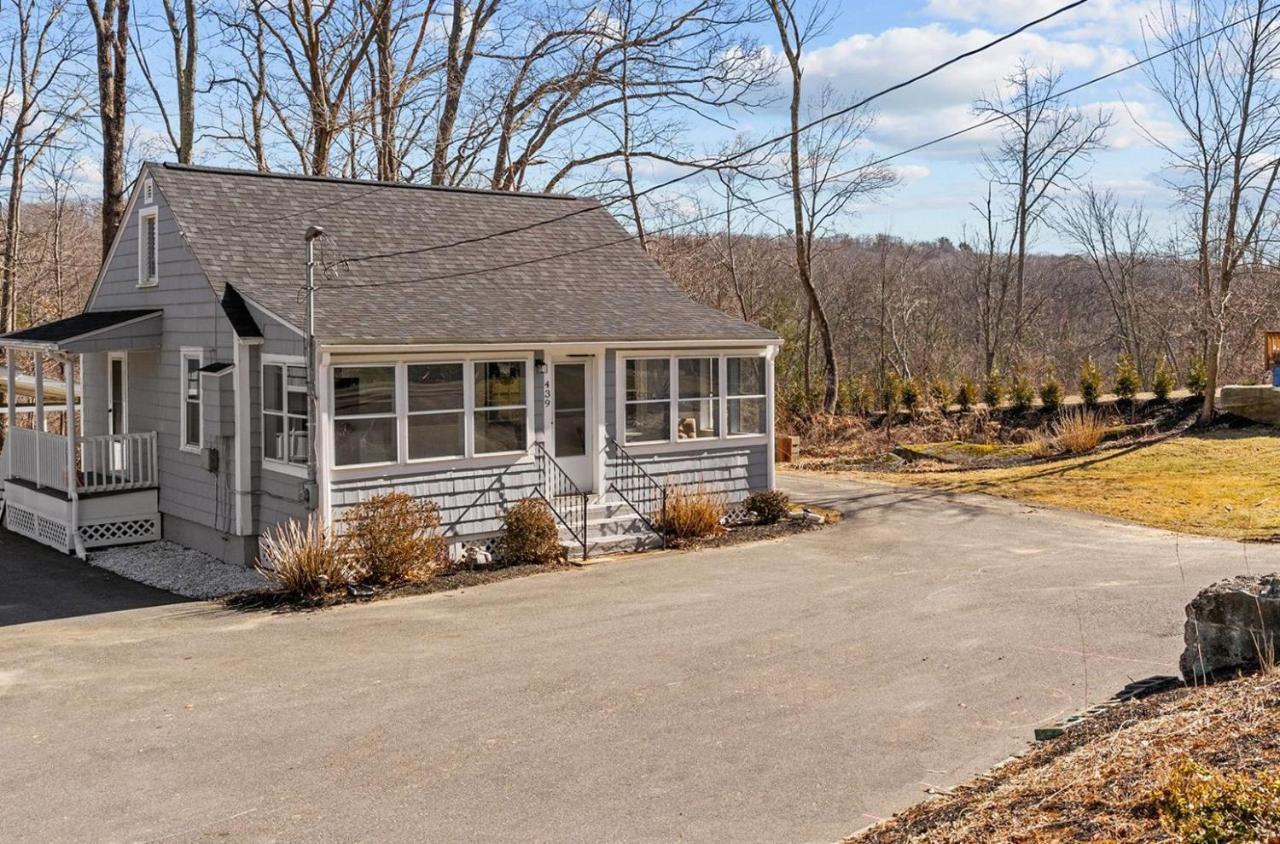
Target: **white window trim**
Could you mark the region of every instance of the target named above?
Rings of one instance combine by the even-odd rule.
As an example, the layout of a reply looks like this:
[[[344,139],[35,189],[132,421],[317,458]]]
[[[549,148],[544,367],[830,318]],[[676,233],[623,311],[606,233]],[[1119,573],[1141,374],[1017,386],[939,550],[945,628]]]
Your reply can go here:
[[[179,368],[180,390],[180,414],[179,445],[181,450],[190,453],[201,453],[203,446],[204,438],[203,417],[204,403],[203,374],[196,373],[199,393],[198,404],[198,443],[194,445],[189,444],[186,439],[189,401],[187,394],[187,362],[193,358],[198,364],[197,370],[204,366],[204,352],[203,348],[183,347],[180,350]]]
[[[771,364],[769,348],[731,349],[710,351],[702,347],[677,350],[651,351],[618,354],[615,373],[615,417],[618,440],[623,446],[642,454],[705,449],[719,444],[752,445],[767,442],[772,429],[774,409],[768,399],[767,393],[759,396],[736,396],[732,398],[765,398],[766,408],[765,433],[728,434],[728,359],[758,357],[766,360],[766,383]],[[717,361],[718,379],[716,402],[719,422],[719,435],[713,436],[678,439],[678,409],[679,403],[678,360],[683,358],[710,358]],[[626,365],[629,360],[668,359],[670,369],[670,386],[668,399],[643,400],[632,402],[627,401]],[[669,433],[667,440],[649,440],[635,441],[627,439],[626,410],[628,404],[659,403],[666,400],[670,405]]]
[[[453,462],[471,457],[473,445],[473,425],[468,408],[473,405],[474,393],[474,372],[470,363],[462,359],[444,359],[428,361],[398,361],[397,364],[404,372],[403,389],[405,410],[404,423],[403,463],[409,465]],[[456,364],[461,366],[463,371],[463,406],[457,410],[435,411],[409,411],[408,406],[408,366],[425,364],[438,365]],[[463,414],[463,454],[415,458],[409,457],[408,434],[408,421],[410,417],[416,416],[439,415],[459,412]]]
[[[303,357],[274,354],[263,354],[260,359],[259,380],[259,410],[261,461],[263,468],[279,473],[304,478],[308,475],[306,463],[299,464],[267,457],[266,438],[267,434],[265,420],[268,413],[265,404],[265,370],[267,366],[281,366],[283,375],[282,392],[284,427],[287,436],[289,415],[298,416],[288,412],[287,367],[305,367],[306,363]],[[313,431],[308,430],[309,444],[315,435]]]
[[[451,468],[480,467],[508,463],[511,458],[528,455],[535,438],[534,421],[534,383],[535,379],[534,354],[530,352],[494,352],[481,354],[413,355],[389,360],[385,359],[364,361],[345,359],[332,361],[328,369],[328,397],[329,424],[332,429],[338,421],[333,384],[334,371],[339,368],[395,367],[395,407],[397,460],[362,464],[338,464],[336,435],[328,435],[327,459],[337,479],[346,479],[372,470],[403,469],[426,466],[441,466]],[[461,363],[464,367],[464,455],[408,459],[408,366],[419,364],[442,364]],[[525,363],[525,401],[523,405],[499,406],[476,408],[474,368],[476,363],[492,361],[519,361]],[[521,408],[525,411],[526,433],[526,449],[476,453],[474,440],[475,423],[474,417],[477,410],[496,410]],[[387,418],[390,414],[376,414],[363,418]],[[344,416],[340,419],[362,418]]]
[[[138,213],[138,247],[137,251],[138,263],[138,274],[137,287],[142,288],[156,287],[159,283],[159,241],[158,210],[157,206],[151,205],[140,209]],[[156,267],[156,273],[154,277],[147,277],[146,272],[147,263],[145,254],[146,242],[146,222],[149,218],[155,221],[156,236],[152,245]]]

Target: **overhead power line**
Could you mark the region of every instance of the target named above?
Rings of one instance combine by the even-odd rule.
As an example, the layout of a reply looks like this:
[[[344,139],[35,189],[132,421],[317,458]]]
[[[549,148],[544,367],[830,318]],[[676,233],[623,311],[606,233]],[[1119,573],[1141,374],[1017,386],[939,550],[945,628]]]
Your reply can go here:
[[[506,269],[517,268],[602,249],[637,240],[639,235],[626,235],[608,241],[542,256],[466,271],[455,271],[412,279],[399,279],[377,282],[342,284],[343,288],[359,289],[420,283],[481,275]],[[1253,14],[1238,19],[1120,67],[1050,95],[1030,104],[1032,108],[1069,95],[1144,65],[1253,19]],[[1000,121],[1008,115],[997,114],[956,130],[891,154],[867,162],[826,178],[830,180],[846,178],[863,170],[882,165],[898,158],[947,141]],[[648,236],[670,233],[696,223],[720,216],[719,211],[682,220],[669,226],[647,230]],[[755,205],[792,195],[791,190],[755,200]],[[1280,9],[1280,3],[1262,10],[1267,11]],[[599,210],[601,206],[593,205],[586,210]],[[335,262],[339,265],[352,262],[347,260]]]
[[[792,131],[765,140],[721,158],[692,165],[689,171],[653,185],[635,193],[635,197],[639,198],[669,187],[707,171],[719,169],[791,138],[793,134],[803,133],[832,120],[845,116],[879,99],[917,83],[944,70],[948,67],[989,50],[1035,27],[1085,4],[1091,0],[1073,0],[1073,1],[976,47],[958,54],[924,71],[865,97],[849,105],[816,118]],[[571,218],[594,210],[596,206],[590,205],[548,219],[503,230],[424,247],[355,256],[348,259],[347,264],[426,253],[473,244],[520,233]],[[606,208],[631,199],[630,195],[615,198],[601,204]]]

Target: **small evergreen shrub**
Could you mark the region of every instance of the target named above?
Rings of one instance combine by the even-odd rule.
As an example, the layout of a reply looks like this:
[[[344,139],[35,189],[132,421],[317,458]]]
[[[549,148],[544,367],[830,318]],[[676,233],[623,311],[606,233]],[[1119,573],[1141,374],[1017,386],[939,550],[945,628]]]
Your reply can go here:
[[[914,417],[922,405],[924,389],[917,378],[909,378],[901,384],[901,401],[903,408]]]
[[[786,518],[790,511],[790,500],[787,494],[779,490],[762,490],[751,493],[744,501],[744,506],[747,510],[755,515],[760,524],[774,524]]]
[[[1004,383],[998,370],[994,369],[984,378],[982,392],[982,400],[990,410],[997,410],[1004,400]]]
[[[1113,391],[1120,400],[1132,401],[1141,389],[1141,380],[1133,361],[1129,355],[1123,353],[1117,361],[1113,386]]]
[[[254,567],[279,590],[293,596],[308,599],[320,598],[330,591],[342,588],[355,579],[357,573],[352,571],[339,545],[321,519],[312,513],[303,524],[293,519],[266,530],[261,538],[261,556]]]
[[[1016,412],[1023,413],[1029,410],[1034,403],[1035,392],[1030,381],[1023,372],[1019,371],[1014,374],[1009,387],[1009,396],[1012,408]]]
[[[844,414],[865,415],[871,411],[875,404],[874,392],[865,375],[859,375],[853,378],[844,379],[839,386],[839,407]]]
[[[1198,355],[1191,361],[1186,378],[1186,388],[1195,396],[1200,397],[1204,395],[1208,381],[1207,368],[1204,358]]]
[[[675,487],[668,490],[665,511],[658,526],[660,531],[676,542],[715,536],[724,530],[721,521],[728,509],[723,497],[710,494],[702,489],[690,490],[685,487]]]
[[[559,531],[555,516],[546,502],[537,498],[524,498],[517,502],[507,511],[503,521],[504,532],[497,548],[497,557],[504,565],[544,565],[557,563],[564,559],[565,552],[560,543]]]
[[[440,532],[440,515],[436,503],[417,499],[407,493],[393,492],[374,496],[348,509],[342,518],[341,549],[348,557],[352,568],[363,572],[363,580],[370,584],[384,586],[429,579],[447,564],[447,544]]]
[[[1152,795],[1162,829],[1179,841],[1191,844],[1252,844],[1256,842],[1273,841],[1280,836],[1280,769],[1276,768],[1228,773],[1184,758],[1174,766],[1165,785]]]
[[[969,411],[977,401],[977,388],[973,381],[968,376],[961,377],[955,397],[955,402],[959,407],[961,411]]]
[[[950,380],[944,377],[939,376],[930,380],[928,390],[931,403],[939,412],[944,412],[952,402],[954,394]]]
[[[1061,384],[1054,373],[1050,372],[1040,386],[1039,395],[1044,412],[1049,413],[1055,413],[1061,406],[1063,398],[1063,389]]]
[[[1174,388],[1174,374],[1166,361],[1162,358],[1155,371],[1152,381],[1152,389],[1156,399],[1161,402],[1167,401]]]
[[[1091,357],[1086,359],[1081,368],[1079,380],[1079,387],[1082,400],[1086,407],[1095,407],[1098,403],[1102,393],[1103,376],[1100,370]]]
[[[902,381],[896,372],[891,370],[883,374],[883,381],[880,391],[880,404],[885,413],[892,416],[898,411],[902,398]]]

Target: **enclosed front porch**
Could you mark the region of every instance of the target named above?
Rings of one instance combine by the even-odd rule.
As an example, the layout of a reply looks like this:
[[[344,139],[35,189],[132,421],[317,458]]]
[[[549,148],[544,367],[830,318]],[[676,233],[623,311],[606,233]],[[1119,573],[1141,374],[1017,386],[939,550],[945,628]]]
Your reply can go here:
[[[158,505],[157,434],[153,431],[127,431],[122,407],[126,352],[149,348],[159,341],[159,313],[148,312],[109,312],[75,317],[0,337],[5,359],[5,434],[0,457],[0,503],[4,528],[80,557],[90,548],[159,539],[162,531]],[[80,400],[86,380],[105,390],[105,402],[86,403]],[[106,372],[82,373],[85,358],[107,361]],[[29,402],[19,409],[20,383],[25,376],[33,383]],[[57,402],[50,402],[45,384],[53,372]],[[84,436],[85,429],[107,433]]]

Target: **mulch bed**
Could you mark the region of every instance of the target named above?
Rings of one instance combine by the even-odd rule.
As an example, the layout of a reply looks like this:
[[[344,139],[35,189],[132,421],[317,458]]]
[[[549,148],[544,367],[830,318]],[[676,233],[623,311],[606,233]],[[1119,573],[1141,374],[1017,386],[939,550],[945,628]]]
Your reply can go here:
[[[1176,840],[1161,828],[1152,793],[1164,786],[1174,764],[1185,757],[1224,771],[1260,771],[1280,765],[1280,675],[1258,675],[1206,687],[1179,689],[1120,704],[1069,729],[1062,737],[1034,746],[1031,750],[941,797],[925,801],[847,840],[851,844],[1053,844],[1069,842],[1167,842]]]
[[[352,603],[367,603],[389,598],[431,594],[462,589],[527,576],[576,568],[571,563],[548,565],[521,565],[498,568],[462,570],[438,576],[426,581],[373,590],[371,594],[354,594],[349,591],[336,591],[316,599],[306,599],[276,591],[244,592],[226,596],[221,600],[230,608],[244,610],[310,610]]]
[[[693,550],[725,547],[760,541],[783,538],[818,530],[840,520],[839,512],[822,508],[810,507],[810,511],[822,513],[826,521],[822,524],[789,519],[766,525],[747,525],[729,528],[726,532],[713,537],[668,544],[669,548],[681,550]]]

